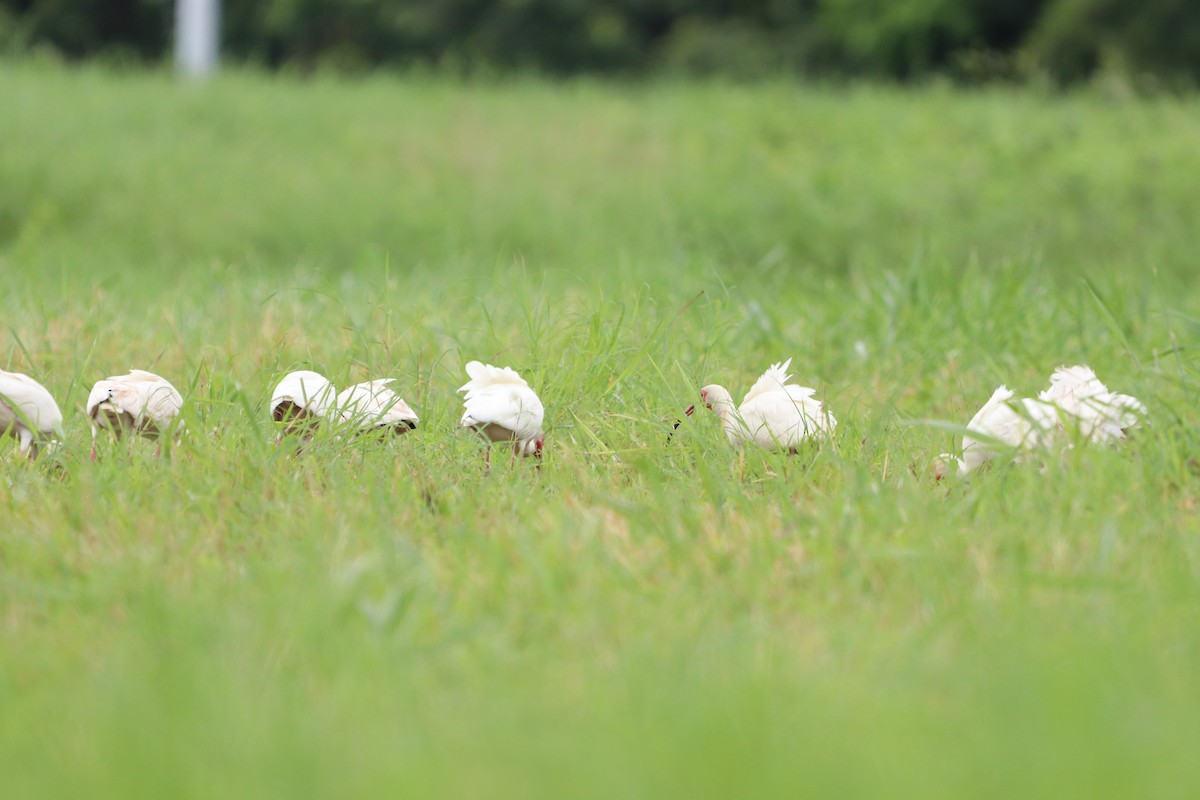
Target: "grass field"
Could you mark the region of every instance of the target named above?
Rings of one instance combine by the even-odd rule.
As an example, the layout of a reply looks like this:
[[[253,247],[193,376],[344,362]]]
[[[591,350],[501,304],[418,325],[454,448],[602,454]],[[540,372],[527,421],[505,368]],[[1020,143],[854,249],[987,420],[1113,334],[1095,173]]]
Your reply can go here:
[[[204,87],[179,87],[163,76],[0,66],[0,367],[33,373],[55,394],[66,416],[66,447],[30,466],[5,446],[0,457],[0,797],[65,797],[1186,797],[1200,781],[1200,435],[1197,431],[1200,217],[1200,98],[1134,99],[1110,93],[646,84],[459,83],[430,78],[304,81],[232,74]],[[934,481],[930,464],[956,437],[936,420],[963,425],[1000,382],[1032,395],[1057,365],[1080,362],[1150,407],[1151,423],[1122,449],[1076,449],[1038,469],[1001,465],[969,480]],[[274,447],[263,407],[275,379],[299,366],[321,370],[338,384],[392,375],[423,420],[417,433],[390,441],[317,439],[300,459]],[[730,449],[710,414],[688,419],[668,446],[666,432],[703,383],[724,382],[738,398],[769,363],[785,358],[842,421],[836,441],[792,458]],[[513,365],[538,389],[546,405],[547,458],[540,472],[501,459],[486,477],[478,444],[456,430],[463,363],[473,357]],[[82,405],[92,381],[135,366],[161,371],[183,391],[189,438],[169,459],[155,460],[152,443],[112,446],[92,465]]]

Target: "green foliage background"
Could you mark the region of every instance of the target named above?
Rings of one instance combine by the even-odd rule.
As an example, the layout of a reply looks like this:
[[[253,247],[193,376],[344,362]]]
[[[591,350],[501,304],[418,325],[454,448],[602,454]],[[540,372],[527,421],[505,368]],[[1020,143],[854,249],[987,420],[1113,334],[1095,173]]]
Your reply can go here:
[[[1167,84],[1194,83],[1200,74],[1200,5],[1187,0],[756,0],[734,3],[717,0],[526,0],[504,3],[465,0],[223,0],[223,46],[228,59],[262,65],[359,70],[384,66],[423,66],[454,71],[535,70],[556,74],[599,73],[634,75],[665,71],[750,77],[785,74],[905,79],[940,73],[965,81],[1046,77],[1068,83],[1106,70]],[[100,55],[112,59],[161,60],[169,51],[174,0],[0,0],[0,46],[14,52],[47,47],[72,59]]]

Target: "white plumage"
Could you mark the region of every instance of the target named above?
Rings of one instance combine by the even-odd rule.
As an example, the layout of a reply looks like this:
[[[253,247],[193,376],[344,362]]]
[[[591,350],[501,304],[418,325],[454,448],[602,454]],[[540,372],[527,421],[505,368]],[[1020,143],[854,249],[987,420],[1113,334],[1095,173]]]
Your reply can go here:
[[[171,429],[182,407],[182,396],[169,381],[153,373],[136,369],[123,376],[113,376],[97,382],[89,394],[86,407],[86,412],[92,424],[92,458],[96,455],[96,437],[100,429],[107,429],[119,438],[126,430],[152,438]]]
[[[1134,397],[1110,392],[1088,366],[1058,368],[1051,377],[1049,388],[1034,398],[1013,399],[1015,394],[1005,386],[999,387],[985,405],[969,422],[963,440],[962,457],[957,459],[960,474],[966,474],[1001,455],[1003,451],[1015,451],[1015,460],[1020,461],[1028,452],[1048,449],[1061,441],[1071,442],[1070,434],[1077,434],[1082,441],[1113,442],[1125,438],[1127,430],[1137,426],[1146,414],[1145,406]]]
[[[398,433],[405,433],[416,428],[419,418],[412,408],[388,386],[395,380],[389,378],[360,383],[348,388],[337,395],[336,402],[342,421],[360,429],[391,427]]]
[[[18,440],[20,453],[34,460],[39,455],[39,442],[49,441],[54,435],[64,439],[62,426],[63,418],[59,407],[48,391],[37,381],[24,374],[0,370],[0,434],[9,434]]]
[[[471,360],[465,368],[470,380],[456,391],[464,392],[464,413],[460,421],[461,427],[473,429],[489,443],[494,442],[512,442],[515,455],[541,457],[544,439],[543,431],[544,407],[534,390],[510,367],[501,368]]]
[[[1132,396],[1111,392],[1096,376],[1091,368],[1081,365],[1070,367],[1059,367],[1052,376],[1050,388],[1038,394],[1040,399],[1055,404],[1076,419],[1082,438],[1096,442],[1114,442],[1125,438],[1128,430],[1138,427],[1147,414],[1147,410],[1141,402]]]
[[[1005,451],[1017,451],[1019,461],[1021,453],[1048,446],[1059,426],[1059,411],[1053,404],[1028,398],[1013,402],[1014,393],[1003,385],[996,389],[992,396],[967,425],[968,433],[963,436],[963,455],[958,461],[960,473],[964,474],[999,456]]]
[[[270,402],[270,411],[273,421],[285,423],[285,433],[290,433],[300,428],[314,425],[334,408],[337,392],[329,380],[314,371],[302,370],[292,372],[284,376],[273,390]]]
[[[835,418],[815,396],[815,389],[790,384],[791,376],[787,373],[792,359],[774,364],[751,386],[740,406],[735,409],[731,394],[725,387],[714,384],[701,388],[701,399],[722,421],[726,435],[736,447],[750,441],[767,450],[785,449],[794,453],[804,440],[827,438],[835,432],[837,423]],[[694,411],[694,407],[687,409],[688,415]]]

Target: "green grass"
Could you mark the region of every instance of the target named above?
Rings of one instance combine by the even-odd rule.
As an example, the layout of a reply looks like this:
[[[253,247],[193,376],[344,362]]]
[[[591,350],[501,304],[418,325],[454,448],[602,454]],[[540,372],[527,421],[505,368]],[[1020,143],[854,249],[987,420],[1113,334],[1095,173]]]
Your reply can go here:
[[[236,74],[193,88],[157,76],[8,66],[0,67],[0,366],[31,372],[55,394],[66,415],[66,447],[33,465],[0,454],[0,796],[13,797],[996,797],[1184,797],[1200,779],[1200,503],[1198,413],[1200,101],[1020,92],[517,82],[465,84],[428,78],[304,82]],[[934,481],[930,464],[955,438],[932,420],[963,425],[1001,381],[1031,395],[1058,364],[1080,362],[1150,407],[1151,424],[1120,450],[1078,449],[1038,469],[1001,465],[969,480]],[[724,382],[738,398],[769,363],[785,357],[842,421],[836,441],[792,458],[730,449],[710,415],[688,419],[668,446],[668,430],[702,383]],[[391,375],[423,420],[417,433],[385,442],[319,437],[300,459],[273,447],[264,401],[281,373],[305,365],[341,384]],[[455,430],[463,363],[475,357],[516,366],[547,404],[547,458],[541,472],[500,459],[487,477],[477,442]],[[134,366],[159,370],[183,391],[190,436],[170,459],[155,460],[151,443],[113,446],[93,465],[81,406],[92,381]]]

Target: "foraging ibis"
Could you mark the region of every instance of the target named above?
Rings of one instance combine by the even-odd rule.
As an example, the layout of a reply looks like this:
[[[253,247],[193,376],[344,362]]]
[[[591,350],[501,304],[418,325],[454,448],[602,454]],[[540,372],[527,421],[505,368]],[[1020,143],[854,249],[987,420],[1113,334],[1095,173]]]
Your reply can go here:
[[[293,371],[284,376],[273,390],[269,406],[272,419],[276,422],[284,423],[284,431],[280,434],[279,441],[288,434],[304,429],[310,434],[321,419],[333,410],[336,400],[336,389],[324,376],[309,370]]]
[[[360,430],[390,428],[400,435],[416,428],[420,418],[409,405],[388,386],[395,380],[389,378],[360,383],[348,388],[337,395],[336,404],[343,423],[352,425]]]
[[[96,439],[100,429],[107,429],[119,439],[126,430],[155,440],[174,425],[183,404],[181,395],[169,381],[151,372],[136,369],[123,376],[113,376],[97,382],[92,388],[87,401],[86,412],[92,426],[92,445],[89,457],[96,460]]]
[[[511,443],[514,455],[542,457],[544,434],[542,430],[544,407],[537,394],[517,372],[508,367],[501,368],[471,360],[465,368],[470,380],[456,391],[464,393],[464,413],[460,421],[461,427],[474,430],[489,444],[484,458],[490,466],[490,445],[495,442]]]
[[[50,393],[37,381],[24,374],[0,370],[0,434],[7,434],[19,440],[19,452],[32,460],[38,458],[40,442],[51,442],[54,435],[65,439],[62,426],[63,419],[60,409]]]
[[[816,390],[789,383],[792,376],[788,374],[791,358],[784,362],[773,364],[752,386],[739,407],[735,408],[732,396],[725,387],[714,384],[703,387],[700,392],[703,403],[721,419],[727,437],[736,447],[751,442],[766,450],[787,450],[794,454],[803,441],[830,437],[836,430],[837,420],[814,395]],[[696,406],[691,406],[684,413],[691,416]]]
[[[1073,423],[1078,425],[1080,435],[1087,441],[1107,443],[1125,439],[1128,431],[1139,426],[1148,413],[1146,407],[1137,399],[1131,396],[1112,392],[1096,376],[1093,370],[1085,365],[1058,368],[1050,378],[1050,388],[1038,394],[1040,400],[1052,403],[1074,418]]]
[[[967,425],[967,432],[963,438],[962,457],[957,459],[959,475],[964,475],[998,457],[1005,449],[1018,451],[1017,460],[1022,459],[1020,454],[1048,446],[1055,435],[1059,422],[1059,412],[1055,405],[1040,399],[1024,398],[1014,402],[1014,392],[1002,384]]]
[[[1019,462],[1031,451],[1049,448],[1069,432],[1077,432],[1082,441],[1113,442],[1126,438],[1127,431],[1139,425],[1146,412],[1145,406],[1134,397],[1110,392],[1089,367],[1083,365],[1058,368],[1050,378],[1050,387],[1035,398],[1014,399],[1014,392],[1001,385],[968,424],[963,440],[962,456],[956,459],[960,476],[964,475],[993,460],[1006,450],[1016,450],[1015,460]],[[935,475],[940,479],[945,471],[936,466]],[[950,455],[942,454],[941,459],[952,459]]]

